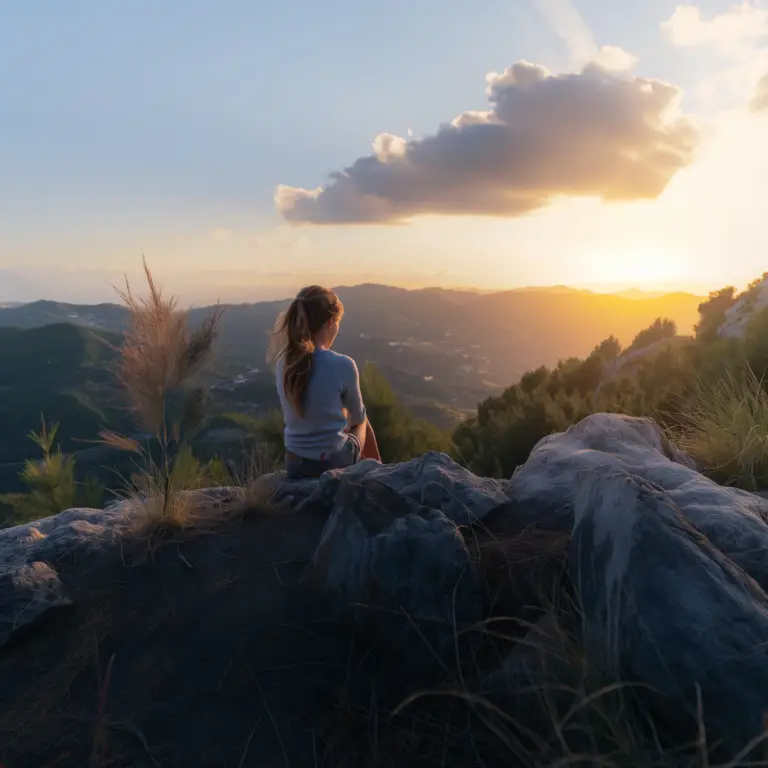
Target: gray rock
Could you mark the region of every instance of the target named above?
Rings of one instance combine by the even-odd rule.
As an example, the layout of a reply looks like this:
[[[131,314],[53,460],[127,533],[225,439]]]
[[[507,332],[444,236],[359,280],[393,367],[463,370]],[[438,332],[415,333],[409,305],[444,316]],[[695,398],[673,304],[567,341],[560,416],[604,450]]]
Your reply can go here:
[[[644,684],[676,702],[678,708],[695,720],[699,688],[709,742],[719,741],[731,757],[764,729],[763,715],[768,709],[768,599],[761,588],[683,517],[671,494],[625,471],[599,468],[580,477],[575,496],[575,528],[571,543],[570,566],[583,617],[583,636],[588,662],[599,667],[609,678]],[[735,515],[733,508],[723,507],[723,518]]]
[[[768,307],[768,274],[755,286],[753,291],[746,292],[741,295],[733,306],[726,311],[725,318],[717,331],[718,337],[733,339],[744,339],[751,320]]]
[[[102,510],[82,508],[74,508],[44,519],[5,529],[0,529],[0,572],[38,560],[52,562],[65,555],[85,547],[92,550],[114,540],[131,521],[131,512],[128,505],[119,503]]]
[[[53,613],[71,604],[54,568],[61,557],[77,552],[90,556],[105,552],[105,545],[114,540],[131,521],[130,509],[125,504],[117,504],[102,510],[76,508],[38,521],[0,530],[0,648],[17,634],[38,625]]]
[[[338,614],[351,614],[372,624],[400,645],[404,626],[412,622],[420,624],[439,655],[453,646],[455,626],[479,620],[483,614],[483,601],[476,572],[459,529],[441,511],[420,505],[384,484],[367,479],[362,483],[352,482],[345,477],[339,483],[332,513],[325,527],[313,561],[314,578],[331,594]]]
[[[71,605],[57,574],[47,565],[41,562],[35,562],[30,565],[23,565],[13,570],[0,573],[0,647],[4,646],[8,641],[41,622],[55,612]]]
[[[495,509],[509,501],[506,482],[489,478],[479,478],[450,459],[447,455],[436,452],[430,452],[405,463],[383,465],[372,460],[365,460],[348,469],[328,471],[318,480],[282,481],[275,490],[276,500],[286,500],[293,504],[299,503],[310,504],[332,508],[340,483],[383,484],[401,496],[423,506],[439,510],[456,525],[468,525],[482,520]]]
[[[507,487],[511,497],[510,510],[520,524],[537,524],[568,531],[573,525],[576,490],[582,477],[589,476],[590,482],[600,485],[603,477],[619,472],[650,482],[668,493],[685,518],[697,528],[718,548],[764,587],[768,589],[768,501],[752,493],[720,486],[698,473],[690,460],[671,446],[653,421],[614,414],[595,414],[585,419],[565,432],[547,437],[537,445],[525,465],[517,469]]]

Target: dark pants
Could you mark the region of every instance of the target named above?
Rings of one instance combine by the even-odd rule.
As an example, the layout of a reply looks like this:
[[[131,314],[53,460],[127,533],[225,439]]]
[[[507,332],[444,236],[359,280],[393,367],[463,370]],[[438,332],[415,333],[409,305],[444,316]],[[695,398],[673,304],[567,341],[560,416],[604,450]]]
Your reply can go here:
[[[285,467],[289,479],[312,478],[320,477],[324,472],[333,469],[342,469],[353,465],[359,462],[361,457],[361,447],[355,435],[348,435],[347,440],[342,448],[327,459],[323,460],[308,459],[296,455],[290,452],[286,452],[285,461]]]

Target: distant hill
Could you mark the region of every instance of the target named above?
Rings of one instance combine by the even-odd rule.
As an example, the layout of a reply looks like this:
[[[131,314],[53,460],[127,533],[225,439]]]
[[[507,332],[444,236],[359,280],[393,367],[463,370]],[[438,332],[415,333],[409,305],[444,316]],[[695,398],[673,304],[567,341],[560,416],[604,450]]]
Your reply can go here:
[[[66,323],[114,332],[122,331],[126,313],[125,309],[119,305],[108,303],[93,305],[78,305],[42,300],[26,304],[0,305],[0,326],[11,326],[22,329],[29,329],[51,324]]]
[[[0,441],[0,463],[18,460],[30,452],[31,444],[27,437],[30,430],[39,428],[42,413],[47,419],[59,421],[63,446],[68,450],[82,449],[84,440],[92,440],[101,427],[123,425],[126,421],[124,408],[110,367],[116,356],[113,345],[120,342],[119,336],[62,323],[29,330],[0,327],[0,421],[2,437]]]
[[[612,292],[611,295],[629,299],[644,299],[657,298],[665,295],[665,291],[646,291],[635,288],[625,290]]]

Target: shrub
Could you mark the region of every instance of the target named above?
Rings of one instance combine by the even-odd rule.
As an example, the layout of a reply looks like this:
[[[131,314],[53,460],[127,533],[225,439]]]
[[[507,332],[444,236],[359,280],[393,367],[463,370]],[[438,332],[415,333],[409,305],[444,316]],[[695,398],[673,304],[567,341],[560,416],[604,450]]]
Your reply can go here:
[[[677,333],[677,328],[674,321],[666,318],[657,318],[649,327],[642,330],[638,333],[627,351],[632,351],[641,349],[649,346],[664,339],[674,337]]]
[[[64,453],[55,444],[58,431],[58,423],[48,425],[42,415],[40,432],[31,431],[28,436],[42,451],[42,459],[27,459],[19,476],[30,489],[26,494],[10,494],[5,496],[4,503],[9,510],[8,521],[15,524],[47,517],[77,506],[99,506],[104,489],[90,477],[81,482],[76,481],[74,457]]]
[[[452,443],[450,435],[423,419],[416,418],[395,394],[389,382],[373,363],[366,363],[361,374],[361,389],[369,420],[375,432],[382,458],[387,463],[406,461],[432,450],[447,453],[451,448]]]
[[[281,464],[284,453],[284,419],[281,409],[271,409],[265,416],[261,417],[231,412],[223,414],[223,417],[245,430],[248,435],[256,444],[255,455],[267,465],[271,465],[274,470]]]

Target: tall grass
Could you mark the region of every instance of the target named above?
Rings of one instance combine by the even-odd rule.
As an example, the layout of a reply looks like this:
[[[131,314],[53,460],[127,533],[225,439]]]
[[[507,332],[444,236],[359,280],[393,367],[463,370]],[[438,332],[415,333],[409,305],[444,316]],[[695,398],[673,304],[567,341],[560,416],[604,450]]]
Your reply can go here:
[[[326,750],[316,764],[338,766],[464,766],[474,768],[507,765],[536,768],[603,766],[613,768],[737,768],[743,766],[768,766],[768,730],[759,734],[736,755],[724,751],[717,734],[708,733],[700,693],[696,710],[691,712],[679,699],[665,697],[647,685],[619,678],[605,671],[603,662],[585,649],[578,606],[563,594],[542,607],[541,618],[531,622],[515,617],[492,616],[472,627],[456,628],[456,664],[446,664],[439,684],[398,697],[397,692],[409,685],[407,671],[370,652],[365,642],[345,669],[337,705],[330,710],[321,735]],[[470,650],[477,644],[459,645],[462,635],[482,636],[484,642],[493,642],[493,652],[482,659]],[[426,652],[416,639],[411,654]]]
[[[768,488],[768,394],[765,380],[759,377],[746,365],[713,384],[699,382],[682,416],[682,425],[672,436],[675,442],[698,463],[701,469],[716,481],[752,491]]]
[[[141,432],[152,436],[159,449],[153,453],[152,446],[133,437],[102,431],[101,438],[107,445],[138,454],[138,470],[131,479],[127,495],[141,506],[145,525],[166,525],[172,527],[184,527],[194,521],[194,505],[187,491],[203,487],[221,468],[213,463],[201,464],[192,454],[189,444],[204,423],[208,404],[206,388],[198,382],[199,375],[210,360],[222,313],[218,308],[212,311],[195,330],[190,329],[187,312],[180,310],[176,298],[165,296],[154,280],[145,259],[143,265],[148,290],[145,298],[136,298],[127,279],[125,289],[118,292],[128,312],[128,325],[119,353],[117,375],[125,391],[131,411]]]

